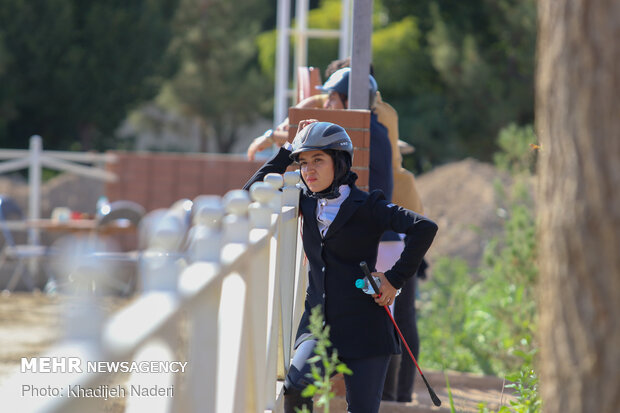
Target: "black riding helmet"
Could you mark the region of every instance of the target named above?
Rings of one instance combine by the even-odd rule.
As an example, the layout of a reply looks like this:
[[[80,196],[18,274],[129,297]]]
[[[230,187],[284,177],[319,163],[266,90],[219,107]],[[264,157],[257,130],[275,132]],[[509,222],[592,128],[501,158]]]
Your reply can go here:
[[[334,164],[334,179],[331,186],[320,192],[315,193],[309,190],[306,192],[309,197],[332,199],[340,196],[339,186],[344,184],[349,185],[353,184],[358,176],[351,169],[353,154],[353,146],[350,138],[344,129],[339,125],[328,122],[316,122],[307,126],[300,132],[296,136],[292,144],[293,149],[290,156],[294,161],[298,162],[300,152],[321,150],[328,154],[332,159]]]

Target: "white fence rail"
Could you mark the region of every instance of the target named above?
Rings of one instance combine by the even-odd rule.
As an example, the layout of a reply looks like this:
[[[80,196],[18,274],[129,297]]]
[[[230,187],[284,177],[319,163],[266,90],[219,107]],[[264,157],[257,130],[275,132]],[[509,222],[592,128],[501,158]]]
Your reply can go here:
[[[105,163],[116,162],[117,157],[112,154],[84,153],[61,151],[43,151],[42,137],[34,135],[30,138],[28,150],[0,149],[0,164],[0,174],[28,168],[29,174],[28,180],[29,186],[28,219],[35,220],[40,218],[41,204],[40,198],[41,190],[41,171],[43,167],[55,170],[65,171],[95,179],[114,182],[118,179],[116,175],[104,169]],[[31,227],[28,231],[28,244],[33,245],[39,245],[39,230]],[[15,223],[7,222],[7,227],[14,229],[21,229],[25,227],[23,222]],[[96,166],[87,166],[83,164],[91,164]]]
[[[105,398],[123,397],[125,412],[259,412],[282,410],[276,378],[283,378],[290,360],[295,329],[303,306],[306,277],[299,235],[297,172],[287,172],[284,176],[271,174],[251,188],[252,203],[248,191],[231,191],[223,198],[208,196],[194,202],[193,225],[188,228],[178,210],[170,210],[154,224],[146,251],[141,253],[140,272],[144,291],[131,304],[104,321],[96,296],[80,295],[67,315],[69,328],[65,339],[36,359],[29,359],[28,372],[18,372],[5,382],[0,390],[0,400],[21,412],[100,412]],[[119,385],[110,382],[112,375],[101,370],[101,366],[111,366],[113,362],[127,362],[132,366],[152,366],[152,362],[183,367],[184,372],[132,372],[128,382]],[[80,246],[69,251],[63,262],[75,264],[88,286],[97,277],[106,277],[106,269],[89,254],[78,254],[85,246]],[[45,356],[68,369],[71,363],[80,363],[80,370],[44,374],[31,370]],[[44,389],[50,386],[59,390],[58,396],[34,397],[29,393],[33,388]],[[140,392],[156,388],[159,397],[144,397]]]

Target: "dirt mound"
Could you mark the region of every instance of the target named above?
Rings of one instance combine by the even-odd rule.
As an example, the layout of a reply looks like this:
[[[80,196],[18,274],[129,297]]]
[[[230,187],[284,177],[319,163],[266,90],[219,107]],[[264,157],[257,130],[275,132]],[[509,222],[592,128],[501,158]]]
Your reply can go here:
[[[472,266],[478,266],[485,246],[489,239],[500,234],[502,230],[503,220],[498,214],[494,187],[497,180],[507,186],[510,182],[509,176],[498,171],[494,166],[471,159],[461,161],[438,167],[427,173],[417,177],[417,187],[423,202],[426,215],[438,224],[439,231],[428,255],[431,261],[442,256],[463,258]]]

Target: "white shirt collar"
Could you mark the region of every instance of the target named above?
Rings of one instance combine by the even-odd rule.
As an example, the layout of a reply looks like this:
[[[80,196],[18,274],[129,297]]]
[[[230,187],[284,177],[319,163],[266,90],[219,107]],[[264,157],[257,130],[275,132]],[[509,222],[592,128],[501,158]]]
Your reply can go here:
[[[347,185],[341,185],[339,188],[340,196],[336,198],[332,199],[319,198],[317,203],[316,216],[317,222],[321,235],[324,237],[337,214],[341,205],[349,195],[352,189]]]

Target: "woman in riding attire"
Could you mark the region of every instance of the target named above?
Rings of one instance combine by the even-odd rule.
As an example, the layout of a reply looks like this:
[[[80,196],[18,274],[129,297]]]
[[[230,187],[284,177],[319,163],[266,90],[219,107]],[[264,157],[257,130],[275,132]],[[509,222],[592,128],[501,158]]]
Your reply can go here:
[[[424,255],[430,246],[437,230],[437,225],[428,218],[390,203],[379,189],[368,194],[355,186],[356,174],[351,171],[353,148],[350,138],[342,127],[333,123],[308,120],[300,122],[298,132],[292,144],[284,146],[245,185],[246,189],[269,173],[283,173],[293,161],[298,163],[305,188],[300,197],[300,210],[304,218],[302,239],[305,253],[309,263],[309,277],[304,311],[296,336],[296,352],[285,381],[285,412],[289,413],[305,404],[312,410],[312,400],[300,395],[311,379],[307,377],[311,367],[305,361],[313,355],[315,342],[308,329],[310,311],[317,305],[321,306],[325,323],[331,326],[330,339],[340,358],[354,373],[350,376],[344,376],[349,413],[377,413],[379,408],[385,376],[390,356],[400,352],[400,342],[387,314],[381,307],[392,303],[399,288],[415,273]],[[355,287],[355,280],[362,277],[359,265],[364,260],[371,269],[375,270],[379,242],[386,229],[405,234],[405,247],[398,261],[386,273],[373,272],[381,279],[380,294],[370,297]]]

